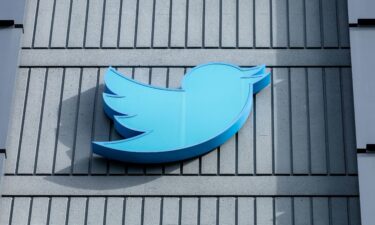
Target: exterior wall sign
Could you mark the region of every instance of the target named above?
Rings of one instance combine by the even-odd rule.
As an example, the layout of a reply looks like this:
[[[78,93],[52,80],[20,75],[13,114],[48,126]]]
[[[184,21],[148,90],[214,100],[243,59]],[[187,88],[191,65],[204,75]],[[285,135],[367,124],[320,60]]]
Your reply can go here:
[[[210,63],[195,67],[185,75],[180,89],[161,88],[143,84],[122,75],[113,68],[109,68],[105,75],[105,82],[106,90],[103,94],[104,110],[107,116],[114,121],[115,128],[125,139],[116,141],[92,143],[94,153],[111,159],[134,163],[164,163],[182,160],[198,156],[208,152],[222,144],[234,135],[243,126],[251,111],[253,95],[260,91],[270,83],[270,73],[266,69],[264,65],[250,68],[241,68],[234,65],[219,63]]]

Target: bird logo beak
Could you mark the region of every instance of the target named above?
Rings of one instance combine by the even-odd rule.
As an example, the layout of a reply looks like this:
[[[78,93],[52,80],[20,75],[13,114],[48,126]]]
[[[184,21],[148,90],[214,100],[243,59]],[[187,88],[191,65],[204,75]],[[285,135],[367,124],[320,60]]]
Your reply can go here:
[[[257,93],[264,88],[269,84],[270,84],[271,80],[270,72],[267,72],[266,69],[265,65],[260,65],[260,66],[249,68],[247,68],[242,70],[244,74],[241,78],[244,79],[248,80],[249,83],[253,85],[253,93],[255,94]]]
[[[266,66],[264,65],[259,65],[259,66],[248,68],[243,68],[241,69],[243,74],[244,75],[240,77],[242,78],[253,78],[259,75],[265,74],[266,72]]]

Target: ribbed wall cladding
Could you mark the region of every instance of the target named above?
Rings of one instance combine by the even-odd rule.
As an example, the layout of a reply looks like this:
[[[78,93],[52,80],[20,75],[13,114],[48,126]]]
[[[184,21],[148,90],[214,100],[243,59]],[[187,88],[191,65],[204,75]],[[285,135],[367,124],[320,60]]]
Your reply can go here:
[[[91,140],[111,140],[120,138],[116,133],[110,120],[105,117],[102,108],[103,76],[106,68],[20,68],[15,107],[9,141],[9,150],[6,169],[6,174],[160,174],[205,175],[292,175],[297,174],[312,175],[316,174],[349,175],[356,174],[355,137],[353,127],[353,106],[350,68],[291,68],[272,68],[272,85],[256,95],[253,113],[243,129],[234,137],[218,149],[199,158],[182,163],[149,167],[145,166],[139,167],[108,161],[91,153]],[[163,87],[178,87],[183,76],[189,68],[181,67],[161,68],[132,67],[134,68],[117,68],[123,73],[145,83]]]
[[[345,48],[349,47],[346,0],[200,0],[99,0],[29,0],[26,20],[25,37],[23,43],[23,48]]]
[[[360,224],[358,197],[190,197],[161,197],[51,197],[5,197],[2,201],[1,215],[7,215],[0,218],[1,225],[38,224],[48,224],[61,225],[70,224],[79,225],[88,224],[93,225],[98,224],[115,225],[119,224],[132,225],[200,225],[231,225],[238,224],[249,225],[253,224],[262,225],[289,225],[293,224],[300,225],[326,224],[337,225],[356,225]]]
[[[104,224],[149,225],[155,224],[176,225],[189,224],[251,225],[360,225],[351,72],[346,0],[28,0],[20,64],[9,135],[0,213],[0,224]],[[255,96],[253,110],[249,119],[242,129],[224,145],[201,157],[183,162],[154,166],[139,166],[110,161],[92,154],[91,140],[115,140],[121,138],[114,129],[112,123],[104,114],[102,108],[103,76],[108,65],[113,65],[122,73],[139,81],[161,87],[179,87],[181,79],[191,67],[209,61],[226,61],[243,66],[265,63],[272,71],[272,84]]]

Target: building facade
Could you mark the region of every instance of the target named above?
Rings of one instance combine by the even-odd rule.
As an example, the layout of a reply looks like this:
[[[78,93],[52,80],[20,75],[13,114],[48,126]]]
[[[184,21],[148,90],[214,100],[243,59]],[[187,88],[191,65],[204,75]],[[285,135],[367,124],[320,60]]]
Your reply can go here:
[[[359,205],[356,148],[347,4],[347,0],[219,0],[28,0],[26,6],[18,69],[4,163],[1,191],[0,224],[166,224],[218,224],[222,225],[247,224],[266,225],[270,224],[361,225]],[[108,66],[116,67],[119,71],[139,81],[162,87],[178,87],[184,74],[196,65],[213,61],[228,62],[242,66],[267,65],[272,72],[272,84],[255,96],[252,114],[243,128],[228,142],[208,154],[189,161],[155,166],[138,166],[105,160],[91,152],[91,140],[115,140],[120,138],[114,129],[113,124],[102,111],[103,74]]]

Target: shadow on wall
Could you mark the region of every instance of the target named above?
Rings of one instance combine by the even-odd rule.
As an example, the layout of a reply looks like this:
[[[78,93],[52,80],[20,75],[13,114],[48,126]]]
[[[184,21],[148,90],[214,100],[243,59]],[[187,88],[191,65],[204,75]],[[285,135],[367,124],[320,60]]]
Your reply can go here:
[[[91,152],[91,141],[102,141],[119,140],[123,138],[114,130],[113,122],[104,114],[102,100],[102,95],[104,88],[104,84],[98,84],[97,73],[94,71],[85,75],[73,74],[81,78],[73,77],[69,77],[66,73],[63,94],[63,99],[61,104],[60,121],[58,129],[58,136],[56,154],[56,161],[54,171],[55,175],[92,175],[91,179],[101,176],[110,175],[153,175],[148,179],[138,179],[141,183],[150,181],[157,178],[166,170],[170,171],[177,170],[181,167],[181,162],[163,165],[138,165],[108,160]],[[63,179],[58,179],[58,177],[52,176],[45,179],[63,185],[77,185],[77,188],[96,188],[93,185],[81,183],[77,184],[71,183],[65,184]],[[124,188],[121,183],[121,187],[114,186],[108,185],[98,185],[98,188],[110,189],[115,188]],[[139,185],[135,179],[129,186]],[[85,86],[91,86],[86,89]]]

